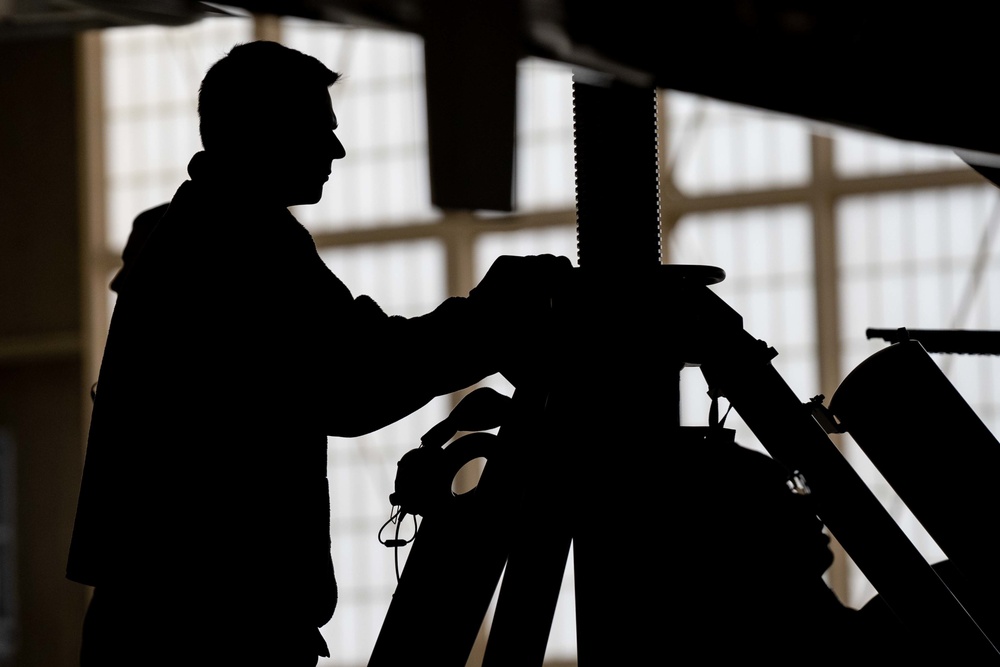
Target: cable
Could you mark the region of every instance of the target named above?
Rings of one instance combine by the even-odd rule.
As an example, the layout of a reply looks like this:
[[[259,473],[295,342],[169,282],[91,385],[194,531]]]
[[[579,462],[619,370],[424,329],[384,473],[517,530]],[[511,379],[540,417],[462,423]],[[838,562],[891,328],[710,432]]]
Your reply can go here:
[[[399,582],[401,575],[399,560],[399,549],[413,541],[419,528],[415,515],[411,515],[414,525],[414,535],[408,539],[402,539],[399,537],[402,520],[405,518],[405,514],[399,506],[395,506],[390,514],[389,518],[381,527],[378,533],[378,539],[380,543],[389,548],[394,548],[394,560],[397,584]],[[395,524],[395,534],[394,539],[388,540],[382,540],[382,531],[391,523]]]

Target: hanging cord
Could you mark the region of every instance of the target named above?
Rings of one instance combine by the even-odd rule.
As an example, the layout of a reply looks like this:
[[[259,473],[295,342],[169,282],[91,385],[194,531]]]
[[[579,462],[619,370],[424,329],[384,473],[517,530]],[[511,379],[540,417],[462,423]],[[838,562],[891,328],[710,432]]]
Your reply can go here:
[[[711,400],[709,411],[708,423],[710,427],[714,427],[723,428],[728,415],[732,409],[732,404],[730,404],[720,421],[719,414],[719,399],[722,395],[716,388],[709,388],[708,394]]]
[[[397,583],[399,582],[401,575],[399,560],[399,548],[405,546],[414,540],[419,527],[417,523],[416,516],[411,514],[414,526],[414,534],[408,539],[402,539],[399,537],[401,524],[406,514],[399,506],[393,508],[388,520],[382,526],[379,531],[378,536],[379,542],[385,546],[394,549],[394,554],[395,570]],[[390,523],[395,524],[395,535],[394,539],[384,540],[381,534]]]

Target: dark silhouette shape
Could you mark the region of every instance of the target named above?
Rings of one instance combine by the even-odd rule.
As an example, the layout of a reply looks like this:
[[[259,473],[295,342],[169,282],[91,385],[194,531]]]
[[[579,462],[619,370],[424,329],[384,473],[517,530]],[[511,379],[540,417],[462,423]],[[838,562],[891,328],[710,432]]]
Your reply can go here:
[[[725,663],[795,658],[819,665],[843,664],[861,655],[877,661],[916,657],[889,608],[875,604],[861,611],[843,605],[822,578],[834,558],[806,480],[768,456],[735,443],[733,430],[716,427],[682,427],[671,435],[660,486],[632,491],[652,516],[621,515],[616,519],[634,530],[634,540],[647,539],[659,565],[650,572],[645,610],[651,626],[666,620],[671,627],[643,640],[645,650],[622,643],[621,653],[639,652],[699,661],[712,657]],[[515,400],[505,403],[479,389],[471,394],[399,461],[394,492],[389,498],[397,522],[412,512],[424,516],[369,666],[395,665],[409,656],[436,665],[464,665],[503,570],[504,577],[484,664],[540,665],[567,551],[549,537],[570,530],[571,519],[553,516],[552,507],[564,507],[570,515],[579,499],[557,480],[539,473],[546,448],[557,434]],[[450,493],[451,479],[461,463],[479,455],[488,458],[479,486],[461,495]],[[517,608],[516,631],[494,643],[504,617],[505,591],[516,596],[515,584],[529,590],[525,606]],[[446,593],[449,608],[426,611],[426,599]],[[477,555],[457,563],[447,555],[462,551]],[[499,434],[461,432],[500,426]],[[605,578],[614,583],[621,573],[609,568]],[[468,531],[472,523],[490,526],[488,531]],[[507,428],[515,428],[514,438],[502,443]],[[386,541],[386,546],[403,547],[410,541]],[[645,537],[645,532],[662,530],[658,540]],[[539,486],[557,487],[550,495]],[[545,433],[533,439],[527,432]]]
[[[169,202],[144,211],[136,217],[122,253],[122,266],[112,279],[109,286],[112,291],[118,293],[128,271],[134,263],[141,249],[152,230],[163,216],[169,207]]]
[[[993,532],[984,528],[992,523],[997,498],[987,476],[1000,468],[1000,443],[931,357],[930,351],[967,354],[996,352],[996,333],[984,331],[901,329],[894,331],[869,329],[869,334],[895,341],[874,353],[849,373],[830,400],[830,411],[875,466],[948,558],[934,568],[995,644],[1000,645],[1000,619],[995,602],[1000,591],[1000,577],[995,566]]]
[[[516,392],[486,424],[500,424],[497,434],[469,433],[440,448],[467,416],[458,409],[399,462],[392,502],[398,516],[424,513],[368,665],[382,667],[411,663],[464,667],[491,602],[495,599],[483,666],[542,665],[568,555],[573,554],[577,651],[581,664],[658,664],[677,656],[683,661],[842,664],[860,655],[874,661],[994,664],[998,650],[830,439],[817,399],[804,405],[770,363],[778,352],[743,328],[743,318],[708,288],[726,276],[717,266],[662,265],[659,244],[653,91],[585,75],[573,79],[579,269],[551,295],[551,318],[558,345],[539,339],[541,352],[517,365]],[[880,593],[880,600],[858,611],[844,606],[821,578],[833,559],[822,526],[826,525]],[[690,365],[699,366],[713,398],[708,428],[679,425],[680,386],[670,377]],[[725,396],[769,454],[765,456],[739,446],[721,425],[716,401]],[[459,496],[449,493],[448,476],[471,454],[487,459],[477,488]],[[395,539],[383,542],[397,549],[410,541]]]
[[[509,333],[530,334],[554,277],[570,268],[570,260],[547,255],[499,260],[472,295],[450,298],[424,317],[387,316],[369,296],[355,296],[320,260],[311,237],[286,208],[319,201],[333,161],[345,156],[328,90],[339,77],[316,59],[274,43],[261,41],[238,45],[208,70],[200,88],[199,111],[203,147],[189,163],[189,175],[169,204],[140,214],[112,287],[118,294],[94,399],[93,416],[67,572],[69,579],[94,587],[94,596],[84,624],[83,665],[313,665],[329,652],[318,629],[331,619],[338,598],[330,547],[326,437],[365,435],[425,406],[431,398],[464,388],[496,372],[518,353]]]
[[[1000,331],[987,330],[943,329],[909,329],[903,327],[895,329],[884,329],[870,328],[865,331],[868,339],[879,338],[894,344],[916,339],[927,352],[934,353],[989,355],[1000,355]]]

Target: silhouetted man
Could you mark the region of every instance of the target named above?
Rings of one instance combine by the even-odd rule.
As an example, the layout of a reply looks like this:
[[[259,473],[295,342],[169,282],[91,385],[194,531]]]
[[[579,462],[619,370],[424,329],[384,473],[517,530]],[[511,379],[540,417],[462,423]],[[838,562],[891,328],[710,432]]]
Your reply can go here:
[[[329,652],[318,630],[332,618],[338,595],[330,551],[326,436],[358,436],[383,427],[425,405],[433,397],[464,388],[503,368],[508,326],[532,326],[548,302],[547,290],[570,264],[568,259],[545,256],[499,260],[469,298],[450,298],[425,317],[387,317],[371,298],[354,295],[320,260],[311,237],[286,208],[319,201],[333,161],[345,156],[328,90],[339,76],[312,57],[268,41],[238,45],[207,71],[198,96],[203,149],[190,161],[189,174],[166,209],[147,216],[113,285],[118,295],[96,390],[89,442],[67,573],[72,580],[95,587],[84,624],[83,665],[313,665]]]

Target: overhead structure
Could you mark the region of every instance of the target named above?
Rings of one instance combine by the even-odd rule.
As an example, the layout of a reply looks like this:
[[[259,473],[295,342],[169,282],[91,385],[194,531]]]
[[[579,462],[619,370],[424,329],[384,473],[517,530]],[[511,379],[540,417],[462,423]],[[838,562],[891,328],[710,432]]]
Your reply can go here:
[[[255,13],[290,16],[417,34],[425,40],[432,203],[441,208],[505,210],[513,209],[515,105],[514,69],[517,61],[531,55],[606,74],[632,85],[672,89],[897,139],[952,148],[994,182],[1000,166],[1000,132],[996,131],[992,79],[996,25],[1000,24],[1000,4],[963,1],[923,5],[901,1],[710,0],[682,3],[624,0],[599,4],[586,0],[482,0],[472,3],[455,0],[231,0],[222,4],[181,0],[6,0],[0,3],[0,41],[115,25],[181,25],[214,15]]]

